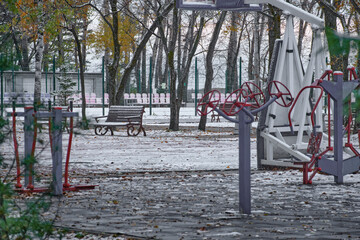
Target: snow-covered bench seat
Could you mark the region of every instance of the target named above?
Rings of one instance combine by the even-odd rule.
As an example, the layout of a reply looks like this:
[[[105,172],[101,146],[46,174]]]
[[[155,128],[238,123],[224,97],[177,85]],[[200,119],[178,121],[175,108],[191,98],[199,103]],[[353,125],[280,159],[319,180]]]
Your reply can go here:
[[[128,136],[136,136],[142,131],[145,137],[146,135],[145,129],[142,124],[142,120],[144,111],[144,106],[110,106],[108,115],[104,116],[95,117],[94,129],[96,135],[105,135],[110,129],[111,135],[115,135],[113,133],[114,128],[123,126],[127,127],[127,132]],[[98,121],[102,118],[106,118],[106,121]]]

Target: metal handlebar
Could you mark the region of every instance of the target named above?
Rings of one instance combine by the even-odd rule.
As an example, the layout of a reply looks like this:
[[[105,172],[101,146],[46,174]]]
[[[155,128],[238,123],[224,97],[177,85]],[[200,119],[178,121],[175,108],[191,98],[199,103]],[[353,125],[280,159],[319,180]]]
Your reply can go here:
[[[313,89],[316,88],[321,90],[320,94],[314,107],[311,113],[311,122],[314,129],[315,127],[315,122],[314,117],[315,111],[320,101],[324,91],[322,87],[320,86],[307,86],[303,88],[302,88],[295,99],[289,111],[288,116],[288,117],[290,128],[291,133],[294,134],[291,117],[292,110],[293,110],[301,94],[304,90],[309,88]]]

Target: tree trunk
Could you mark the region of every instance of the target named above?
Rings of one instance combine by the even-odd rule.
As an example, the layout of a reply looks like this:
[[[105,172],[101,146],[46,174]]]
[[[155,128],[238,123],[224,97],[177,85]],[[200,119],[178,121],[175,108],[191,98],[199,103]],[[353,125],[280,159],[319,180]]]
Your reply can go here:
[[[42,63],[44,47],[44,31],[43,33],[44,26],[43,17],[43,13],[41,10],[40,14],[38,26],[36,47],[35,62],[35,74],[34,95],[34,105],[39,106],[41,103],[41,89],[42,69]],[[38,1],[37,4],[39,7],[39,9],[42,9],[43,3],[42,1]]]
[[[337,50],[336,47],[337,49],[340,45],[340,43],[339,43],[334,46],[334,44],[329,44],[329,49],[331,61],[332,70],[337,71],[341,71],[342,69],[342,58],[340,55],[336,54]],[[333,29],[331,30],[337,31],[337,26],[336,19],[337,21],[337,16],[333,14],[333,12],[326,8],[326,7],[324,8],[323,8],[325,19],[325,26],[329,29]],[[330,3],[332,2],[330,0],[326,0]]]
[[[181,71],[181,77],[179,77],[178,89],[177,91],[178,99],[178,103],[184,102],[183,101],[184,92],[186,91],[186,87],[184,83],[187,81],[189,74],[189,70],[191,66],[192,60],[194,56],[200,40],[202,33],[205,21],[204,17],[201,17],[199,25],[199,28],[195,38],[191,39],[191,42],[189,43],[190,51],[188,55],[186,63],[183,67]],[[180,116],[180,112],[181,104],[178,104],[176,109],[178,118]],[[193,29],[194,25],[195,21],[194,20],[192,27]],[[176,122],[179,124],[179,118]],[[176,127],[179,128],[179,126]]]
[[[167,57],[167,61],[169,65],[170,77],[170,119],[169,130],[176,131],[180,130],[179,129],[179,113],[178,109],[180,109],[181,102],[179,102],[179,100],[176,95],[176,84],[177,76],[175,66],[175,50],[176,44],[179,25],[178,10],[179,9],[175,8],[173,10],[173,15],[170,38],[168,50],[166,51]]]
[[[111,12],[112,20],[112,38],[114,46],[113,47],[113,52],[112,56],[113,56],[111,65],[108,66],[108,76],[109,74],[108,81],[109,81],[108,85],[109,101],[110,105],[114,105],[117,104],[116,95],[117,83],[116,85],[117,74],[119,70],[120,54],[120,45],[118,37],[119,35],[119,20],[118,15],[119,13],[117,9],[117,0],[109,0]]]
[[[136,83],[137,89],[137,93],[141,93],[142,92],[141,85],[141,72],[140,68],[141,62],[140,59],[138,62],[137,60],[135,67]]]
[[[255,44],[254,38],[255,40],[254,32],[252,32],[250,36],[250,32],[249,34],[250,48],[249,54],[248,67],[248,80],[253,80],[254,78],[254,55],[255,47],[254,42]]]
[[[147,89],[147,81],[146,66],[147,61],[146,46],[144,46],[142,53],[142,57],[141,72],[142,72],[141,76],[142,82],[141,80],[142,86],[142,93],[150,92],[149,91],[149,89]],[[148,18],[148,12],[146,8],[144,10],[144,22],[146,25]],[[146,33],[146,29],[145,28],[143,35]]]
[[[158,89],[159,85],[158,79],[155,78],[155,70],[157,67],[158,50],[159,46],[160,38],[156,38],[155,41],[153,48],[153,52],[152,56],[153,62],[151,71],[153,82],[155,88]]]
[[[229,40],[227,56],[227,65],[226,69],[227,73],[227,84],[226,89],[229,93],[236,89],[236,88],[233,87],[236,86],[237,72],[237,66],[236,62],[237,56],[237,32],[236,21],[238,14],[237,12],[231,12],[231,23]]]
[[[215,47],[220,33],[221,27],[225,19],[227,11],[222,11],[224,12],[221,12],[220,16],[217,22],[211,38],[206,57],[206,77],[204,89],[204,94],[205,94],[210,91],[212,87],[213,73],[213,67],[212,63],[214,54]],[[205,131],[206,128],[206,124],[207,116],[201,116],[198,128],[200,130]],[[204,105],[202,111],[204,111]]]
[[[183,48],[182,55],[181,59],[177,60],[180,62],[181,60],[181,64],[182,68],[180,69],[180,73],[186,71],[183,69],[187,66],[187,62],[191,53],[191,47],[193,43],[194,45],[194,35],[195,23],[198,16],[198,12],[194,11],[193,11],[191,16],[189,18],[189,24],[187,32],[184,39],[185,42]],[[188,87],[188,83],[189,75],[187,71],[186,77],[184,80],[183,101],[187,102],[187,94],[189,86]],[[200,27],[202,27],[203,23],[200,23]],[[190,69],[186,70],[189,71],[189,70]],[[192,55],[191,58],[193,57]]]
[[[40,29],[38,32],[38,35],[35,58],[35,76],[34,95],[34,104],[38,106],[41,104],[41,92],[42,66],[43,53],[44,45],[43,33]]]
[[[154,76],[155,83],[157,83],[160,88],[163,82],[162,79],[162,73],[163,55],[163,46],[161,41],[160,41],[158,49],[157,57],[156,62],[156,66]]]
[[[141,63],[141,87],[142,93],[144,93],[148,92],[147,87],[146,64],[147,61],[146,56],[147,58],[146,51],[146,46],[144,46],[144,48],[142,52]]]
[[[75,26],[72,26],[69,30],[73,35],[75,41],[77,52],[79,64],[80,76],[80,81],[82,105],[82,114],[81,127],[84,129],[88,129],[88,122],[86,116],[86,106],[85,87],[85,79],[84,75],[85,69],[85,63],[82,61],[84,60],[82,50],[81,42],[79,38],[78,33],[76,30]]]
[[[57,36],[58,40],[57,44],[58,50],[58,55],[59,55],[57,63],[60,67],[60,70],[63,71],[64,65],[64,51],[63,34],[62,29],[59,29],[59,32]]]
[[[28,37],[26,33],[23,33],[20,40],[17,37],[17,36],[13,29],[12,32],[12,37],[15,47],[16,53],[16,57],[18,61],[22,71],[30,71],[30,63],[28,47]]]
[[[261,67],[260,58],[260,28],[259,30],[260,17],[259,13],[255,13],[254,26],[254,61],[253,65],[255,85],[260,86],[260,65]]]
[[[105,49],[104,54],[104,58],[105,74],[106,88],[105,92],[107,92],[108,94],[109,90],[110,86],[109,87],[110,82],[109,77],[109,69],[108,67],[110,63],[111,59],[110,54],[111,50],[109,46],[106,46]],[[109,5],[109,1],[108,0],[104,0],[102,8],[105,16],[108,16],[110,13]]]
[[[271,5],[269,5],[270,14],[273,16],[268,19],[268,25],[269,33],[268,31],[269,45],[269,59],[272,59],[273,52],[275,44],[276,39],[280,39],[281,29],[280,30],[281,22],[281,11],[275,7]],[[270,60],[269,62],[269,67],[270,65]]]

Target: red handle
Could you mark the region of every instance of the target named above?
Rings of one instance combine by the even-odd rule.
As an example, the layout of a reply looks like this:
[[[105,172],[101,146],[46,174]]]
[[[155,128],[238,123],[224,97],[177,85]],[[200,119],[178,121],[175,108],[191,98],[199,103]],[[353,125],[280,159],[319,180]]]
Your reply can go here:
[[[289,111],[288,116],[288,117],[290,128],[292,128],[291,114],[301,94],[305,89],[311,88],[315,89],[314,88],[320,89],[321,91],[319,98],[317,100],[316,104],[315,104],[313,109],[311,113],[311,120],[313,128],[315,126],[315,122],[314,117],[315,111],[320,101],[323,94],[323,88],[320,86],[307,86],[303,88],[302,88],[295,99]]]

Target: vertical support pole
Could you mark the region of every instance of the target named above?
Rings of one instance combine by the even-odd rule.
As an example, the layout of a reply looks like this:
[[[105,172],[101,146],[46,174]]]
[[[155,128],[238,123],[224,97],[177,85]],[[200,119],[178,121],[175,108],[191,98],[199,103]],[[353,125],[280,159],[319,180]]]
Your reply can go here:
[[[250,165],[250,128],[251,124],[246,123],[247,116],[243,110],[238,113],[238,117],[239,125],[238,123],[239,139],[239,211],[247,214],[251,214],[251,183],[250,176],[251,178]]]
[[[150,97],[149,101],[150,115],[152,115],[152,56],[150,57],[149,76],[149,95],[150,93],[149,99]]]
[[[103,55],[102,60],[102,114],[104,117],[105,113],[105,98],[104,100],[105,94],[104,94],[105,92],[104,86],[105,76],[104,78],[105,74],[104,69],[105,59]]]
[[[195,116],[197,116],[197,107],[198,101],[197,97],[198,93],[198,75],[197,60],[197,56],[195,59]]]
[[[53,194],[56,195],[62,195],[63,191],[62,176],[62,108],[58,107],[54,107],[53,110],[53,121],[52,134],[53,140],[52,138],[53,143],[52,148],[52,161],[53,167],[52,172],[53,180],[51,184],[51,186],[53,190]]]
[[[338,113],[333,115],[334,121],[334,158],[336,162],[337,166],[337,176],[334,176],[334,179],[337,184],[342,184],[343,182],[343,128],[343,101],[342,103],[343,98],[342,91],[339,91],[340,97],[339,95],[337,99],[333,98],[334,102],[334,113]],[[342,88],[343,84],[343,73],[341,72],[334,72],[334,82],[336,82],[340,89]]]
[[[56,89],[55,74],[56,69],[55,64],[55,56],[53,56],[53,93],[54,93]],[[55,104],[55,96],[54,94],[53,100],[54,106]]]
[[[4,93],[3,78],[3,71],[1,68],[0,72],[1,78],[0,76],[1,80],[1,101],[0,99],[1,105],[1,114],[0,116],[3,116],[4,108]]]
[[[24,118],[24,142],[25,172],[25,186],[28,186],[30,182],[29,179],[30,175],[30,171],[29,166],[31,165],[27,162],[30,160],[32,147],[33,143],[34,129],[34,115],[33,117],[34,112],[34,108],[31,106],[24,108],[25,115]],[[31,185],[34,185],[34,178],[32,178],[31,183]]]
[[[141,93],[141,73],[139,69],[138,72],[138,80],[137,89],[137,93]]]
[[[242,84],[242,57],[240,57],[239,60],[239,87],[238,85],[239,89]]]
[[[46,93],[48,93],[48,75],[47,77],[48,72],[48,68],[46,66],[45,71],[45,86],[46,84],[45,89]]]
[[[171,81],[170,76],[170,71],[168,71],[168,85],[167,83],[168,87],[168,93],[170,93],[170,79]]]
[[[80,91],[80,72],[78,67],[77,71],[77,75],[78,77],[77,81],[78,79],[77,84],[78,91]]]
[[[15,92],[15,77],[14,64],[12,67],[12,92]]]
[[[229,82],[228,75],[228,70],[226,70],[225,73],[225,94],[229,92],[228,89],[228,80]]]

